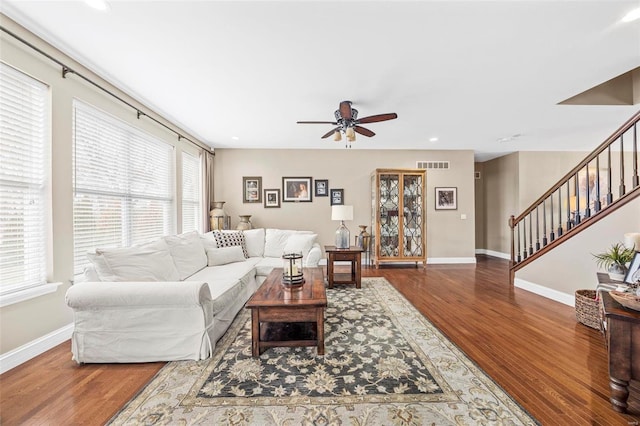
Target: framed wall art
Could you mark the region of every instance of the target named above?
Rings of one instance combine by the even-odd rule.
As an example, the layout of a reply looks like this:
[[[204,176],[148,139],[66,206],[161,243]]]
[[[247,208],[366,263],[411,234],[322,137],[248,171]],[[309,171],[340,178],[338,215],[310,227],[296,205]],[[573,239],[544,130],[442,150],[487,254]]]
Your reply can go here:
[[[435,210],[457,210],[457,187],[435,187]]]
[[[280,199],[280,189],[264,189],[264,208],[281,208]]]
[[[635,284],[640,282],[640,252],[637,251],[634,255],[624,279],[624,282],[630,284]]]
[[[261,196],[262,192],[262,177],[243,177],[243,203],[262,203],[262,198]]]
[[[344,205],[344,189],[332,189],[330,190],[331,198],[331,205]]]
[[[315,194],[313,194],[317,197],[325,197],[329,196],[328,181],[329,180],[323,179],[316,179],[314,183],[315,183]]]
[[[312,202],[312,194],[311,190],[312,186],[312,177],[283,177],[282,182],[283,202]]]

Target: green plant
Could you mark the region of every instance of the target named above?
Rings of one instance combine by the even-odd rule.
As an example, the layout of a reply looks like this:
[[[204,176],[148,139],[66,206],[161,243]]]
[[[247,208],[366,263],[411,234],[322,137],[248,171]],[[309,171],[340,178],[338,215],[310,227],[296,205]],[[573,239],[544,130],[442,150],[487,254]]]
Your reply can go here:
[[[613,265],[618,265],[625,269],[627,263],[631,262],[636,250],[627,248],[621,243],[617,243],[612,245],[610,249],[606,252],[592,255],[596,258],[597,265],[602,268],[608,270]]]

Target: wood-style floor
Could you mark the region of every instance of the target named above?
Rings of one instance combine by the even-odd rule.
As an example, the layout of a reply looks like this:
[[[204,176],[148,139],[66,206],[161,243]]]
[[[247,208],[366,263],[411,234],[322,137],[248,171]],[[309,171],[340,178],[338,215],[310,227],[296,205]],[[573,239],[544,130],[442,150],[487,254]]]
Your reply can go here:
[[[507,261],[478,255],[478,265],[430,265],[424,268],[388,266],[379,269],[363,268],[363,276],[384,276],[428,318],[530,413],[544,425],[637,425],[640,418],[640,405],[635,382],[632,391],[629,414],[619,414],[610,409],[606,349],[600,332],[576,322],[573,308],[509,286]],[[71,359],[68,342],[0,376],[0,425],[101,425],[109,419],[151,379],[165,363],[129,364],[76,365]]]

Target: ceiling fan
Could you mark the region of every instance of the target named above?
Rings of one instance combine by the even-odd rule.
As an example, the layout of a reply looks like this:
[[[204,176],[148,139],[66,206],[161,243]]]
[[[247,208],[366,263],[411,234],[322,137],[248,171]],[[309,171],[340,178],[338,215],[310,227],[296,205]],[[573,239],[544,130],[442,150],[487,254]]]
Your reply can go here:
[[[352,101],[341,101],[339,107],[334,113],[335,121],[298,121],[297,124],[330,124],[338,127],[336,127],[321,137],[326,138],[333,134],[335,141],[341,141],[341,134],[344,133],[350,146],[351,142],[355,141],[355,132],[371,138],[375,133],[368,129],[359,125],[364,124],[390,120],[398,118],[396,113],[388,113],[369,116],[358,119],[358,110],[352,107]]]

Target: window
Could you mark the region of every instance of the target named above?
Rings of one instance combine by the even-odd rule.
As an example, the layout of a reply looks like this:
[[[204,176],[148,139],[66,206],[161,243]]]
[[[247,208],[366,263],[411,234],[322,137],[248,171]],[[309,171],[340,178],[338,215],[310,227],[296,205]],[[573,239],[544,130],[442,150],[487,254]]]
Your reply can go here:
[[[200,231],[202,227],[201,210],[201,185],[200,158],[183,151],[182,154],[182,233],[195,230]]]
[[[74,101],[74,226],[74,272],[79,275],[88,263],[86,253],[98,247],[129,246],[175,232],[173,189],[174,185],[174,174],[173,147],[145,133],[86,104]]]
[[[48,235],[49,169],[50,165],[49,150],[49,87],[3,63],[0,63],[0,268],[0,295],[4,296],[46,284]]]

